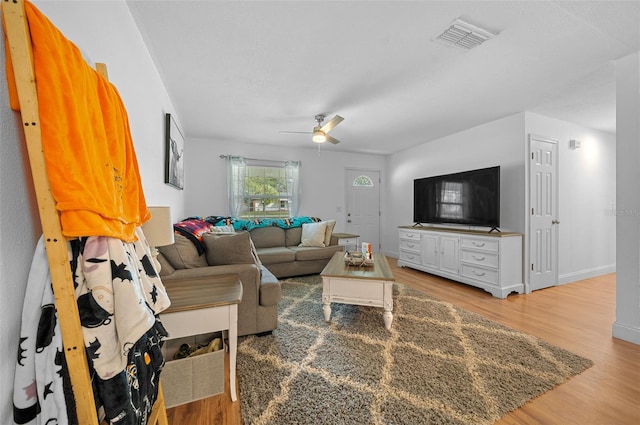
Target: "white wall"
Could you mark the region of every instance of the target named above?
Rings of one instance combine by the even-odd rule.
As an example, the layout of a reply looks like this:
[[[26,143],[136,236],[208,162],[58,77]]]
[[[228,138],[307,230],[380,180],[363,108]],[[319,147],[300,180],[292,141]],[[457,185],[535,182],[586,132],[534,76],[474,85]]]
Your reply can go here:
[[[616,185],[616,139],[614,135],[590,129],[571,123],[528,112],[525,121],[525,135],[533,134],[558,141],[559,173],[559,209],[558,213],[559,225],[559,283],[566,283],[615,271],[616,258],[615,217],[613,211],[616,201],[615,191]],[[581,148],[570,150],[569,141],[573,139],[581,141]]]
[[[618,139],[617,160],[617,174],[618,178],[616,211],[617,241],[616,310],[616,320],[613,326],[613,336],[640,344],[640,271],[638,262],[640,257],[640,192],[637,185],[640,180],[640,100],[640,53],[636,52],[616,62],[616,81],[617,135]]]
[[[387,215],[385,222],[383,237],[387,255],[398,257],[398,235],[397,226],[413,224],[413,179],[499,165],[501,165],[501,230],[524,232],[524,195],[522,189],[524,185],[524,114],[520,113],[466,130],[389,156],[387,163],[388,184],[387,189]]]
[[[255,159],[285,161],[301,161],[301,202],[299,215],[317,216],[323,219],[337,219],[336,231],[344,231],[345,219],[345,168],[352,168],[380,170],[382,178],[381,193],[381,204],[384,205],[385,181],[385,157],[379,155],[357,154],[331,151],[331,146],[322,146],[319,155],[316,147],[309,140],[310,148],[285,148],[247,143],[231,145],[223,141],[215,141],[200,139],[190,139],[185,155],[186,216],[229,215],[226,182],[226,163],[219,155],[240,155]]]
[[[165,128],[165,113],[175,113],[163,83],[124,0],[80,2],[71,1],[41,0],[33,2],[52,22],[94,62],[106,63],[110,81],[116,86],[122,98],[128,113],[131,132],[139,162],[140,172],[148,205],[171,205],[173,214],[180,217],[183,213],[184,193],[176,189],[164,184]],[[179,116],[176,120],[180,126]]]
[[[95,61],[107,64],[110,79],[118,89],[127,109],[147,202],[151,205],[171,205],[178,216],[183,214],[183,193],[164,184],[164,112],[173,113],[173,107],[126,5],[122,0],[102,2],[83,2],[33,1],[38,8],[71,40]],[[0,209],[0,327],[1,336],[0,357],[5,360],[0,363],[0,424],[12,423],[12,400],[14,371],[25,286],[36,241],[41,232],[20,120],[19,114],[9,109],[5,73],[5,49],[3,43],[0,55]]]

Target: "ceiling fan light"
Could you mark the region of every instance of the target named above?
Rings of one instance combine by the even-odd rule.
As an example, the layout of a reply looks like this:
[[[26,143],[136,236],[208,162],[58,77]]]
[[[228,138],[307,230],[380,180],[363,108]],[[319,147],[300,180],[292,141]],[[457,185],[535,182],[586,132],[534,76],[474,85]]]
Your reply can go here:
[[[318,143],[322,143],[326,142],[327,139],[325,133],[319,130],[315,130],[313,133],[312,140],[313,142]]]

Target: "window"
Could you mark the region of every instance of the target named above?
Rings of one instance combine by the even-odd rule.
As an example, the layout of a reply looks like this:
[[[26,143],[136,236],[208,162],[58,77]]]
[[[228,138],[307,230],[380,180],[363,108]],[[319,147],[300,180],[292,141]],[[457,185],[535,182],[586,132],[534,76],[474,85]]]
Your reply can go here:
[[[372,187],[374,186],[373,182],[370,177],[369,177],[365,175],[360,175],[353,180],[352,186],[357,187]]]
[[[288,162],[266,161],[247,159],[240,157],[228,157],[229,197],[230,215],[247,219],[272,218],[288,218],[297,215],[299,200],[299,162]]]

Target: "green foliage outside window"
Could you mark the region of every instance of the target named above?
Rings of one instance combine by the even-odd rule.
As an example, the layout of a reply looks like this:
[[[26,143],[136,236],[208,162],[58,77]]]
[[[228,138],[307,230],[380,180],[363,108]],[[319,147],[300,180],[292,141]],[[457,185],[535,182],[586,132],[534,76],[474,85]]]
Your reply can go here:
[[[288,218],[290,197],[287,191],[285,168],[276,166],[257,166],[247,165],[246,170],[244,191],[243,210],[239,217],[247,219],[268,218]]]

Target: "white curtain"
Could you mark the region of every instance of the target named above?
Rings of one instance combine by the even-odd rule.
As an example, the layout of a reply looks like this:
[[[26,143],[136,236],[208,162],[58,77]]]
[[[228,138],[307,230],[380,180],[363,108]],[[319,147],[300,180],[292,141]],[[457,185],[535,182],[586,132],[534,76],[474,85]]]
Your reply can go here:
[[[243,207],[245,184],[246,161],[244,157],[236,156],[227,156],[227,177],[228,193],[229,215],[232,217],[237,217],[241,214]]]
[[[289,210],[290,217],[294,217],[298,216],[300,204],[300,169],[301,163],[298,161],[287,161],[285,164],[285,173],[287,188],[287,193],[290,201],[289,204]]]

